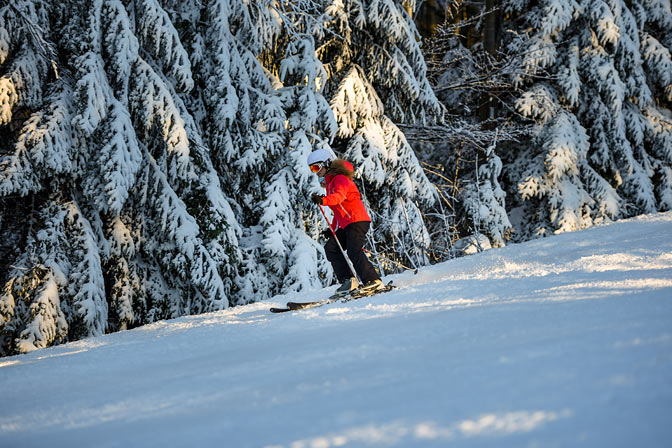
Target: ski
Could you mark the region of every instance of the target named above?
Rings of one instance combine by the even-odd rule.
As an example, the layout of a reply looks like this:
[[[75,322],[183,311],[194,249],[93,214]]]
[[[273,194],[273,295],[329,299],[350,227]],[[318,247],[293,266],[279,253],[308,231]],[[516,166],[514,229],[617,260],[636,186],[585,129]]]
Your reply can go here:
[[[315,308],[339,301],[345,302],[375,295],[389,291],[396,288],[391,281],[382,288],[372,291],[363,291],[358,288],[348,295],[334,295],[318,301],[304,302],[287,302],[286,308],[271,308],[269,312],[276,313],[281,313]]]

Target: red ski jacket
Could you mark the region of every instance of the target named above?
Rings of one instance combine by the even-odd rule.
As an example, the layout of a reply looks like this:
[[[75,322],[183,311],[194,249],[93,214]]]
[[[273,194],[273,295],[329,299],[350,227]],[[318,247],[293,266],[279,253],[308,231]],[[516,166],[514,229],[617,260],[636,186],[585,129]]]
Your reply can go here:
[[[354,222],[367,221],[371,221],[367,211],[361,199],[360,193],[352,178],[354,171],[353,165],[349,162],[339,159],[333,161],[325,176],[325,184],[327,195],[323,199],[322,204],[330,207],[334,215],[334,219],[331,225],[334,231],[340,228],[344,228]]]

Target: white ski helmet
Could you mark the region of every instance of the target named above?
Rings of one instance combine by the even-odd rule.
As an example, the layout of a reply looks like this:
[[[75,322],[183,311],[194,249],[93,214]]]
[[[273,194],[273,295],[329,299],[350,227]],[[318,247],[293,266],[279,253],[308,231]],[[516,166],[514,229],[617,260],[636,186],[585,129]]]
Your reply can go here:
[[[332,161],[336,159],[336,158],[333,152],[327,149],[319,149],[312,152],[309,156],[307,161],[309,166],[318,163],[322,163],[328,166]]]

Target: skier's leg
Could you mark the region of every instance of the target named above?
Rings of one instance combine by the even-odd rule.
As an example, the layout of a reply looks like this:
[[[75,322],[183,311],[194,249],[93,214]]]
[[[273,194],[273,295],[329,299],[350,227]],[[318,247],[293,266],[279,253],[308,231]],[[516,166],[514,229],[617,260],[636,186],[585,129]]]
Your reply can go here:
[[[345,259],[335,239],[332,236],[327,242],[324,247],[327,259],[331,264],[338,281],[342,283],[349,279],[352,275]],[[346,244],[346,234],[344,229],[340,229],[336,231],[336,235],[341,243],[344,248]]]
[[[375,280],[380,280],[380,276],[376,271],[374,267],[364,252],[363,247],[366,241],[366,235],[370,226],[370,222],[366,221],[350,223],[345,230],[347,236],[345,245],[347,253],[356,271],[364,285]]]

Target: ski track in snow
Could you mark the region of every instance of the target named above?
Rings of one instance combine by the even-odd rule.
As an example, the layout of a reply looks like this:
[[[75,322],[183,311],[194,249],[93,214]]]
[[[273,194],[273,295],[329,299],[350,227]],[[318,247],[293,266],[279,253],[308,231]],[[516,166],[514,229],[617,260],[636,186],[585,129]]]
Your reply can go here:
[[[0,447],[133,446],[198,446],[312,448],[351,446],[629,447],[634,446],[665,447],[672,441],[672,238],[672,213],[652,215],[493,250],[422,269],[417,275],[406,273],[390,277],[400,289],[382,295],[276,316],[267,311],[290,300],[312,300],[327,297],[333,288],[285,296],[220,312],[160,322],[129,331],[102,336],[0,360]]]

